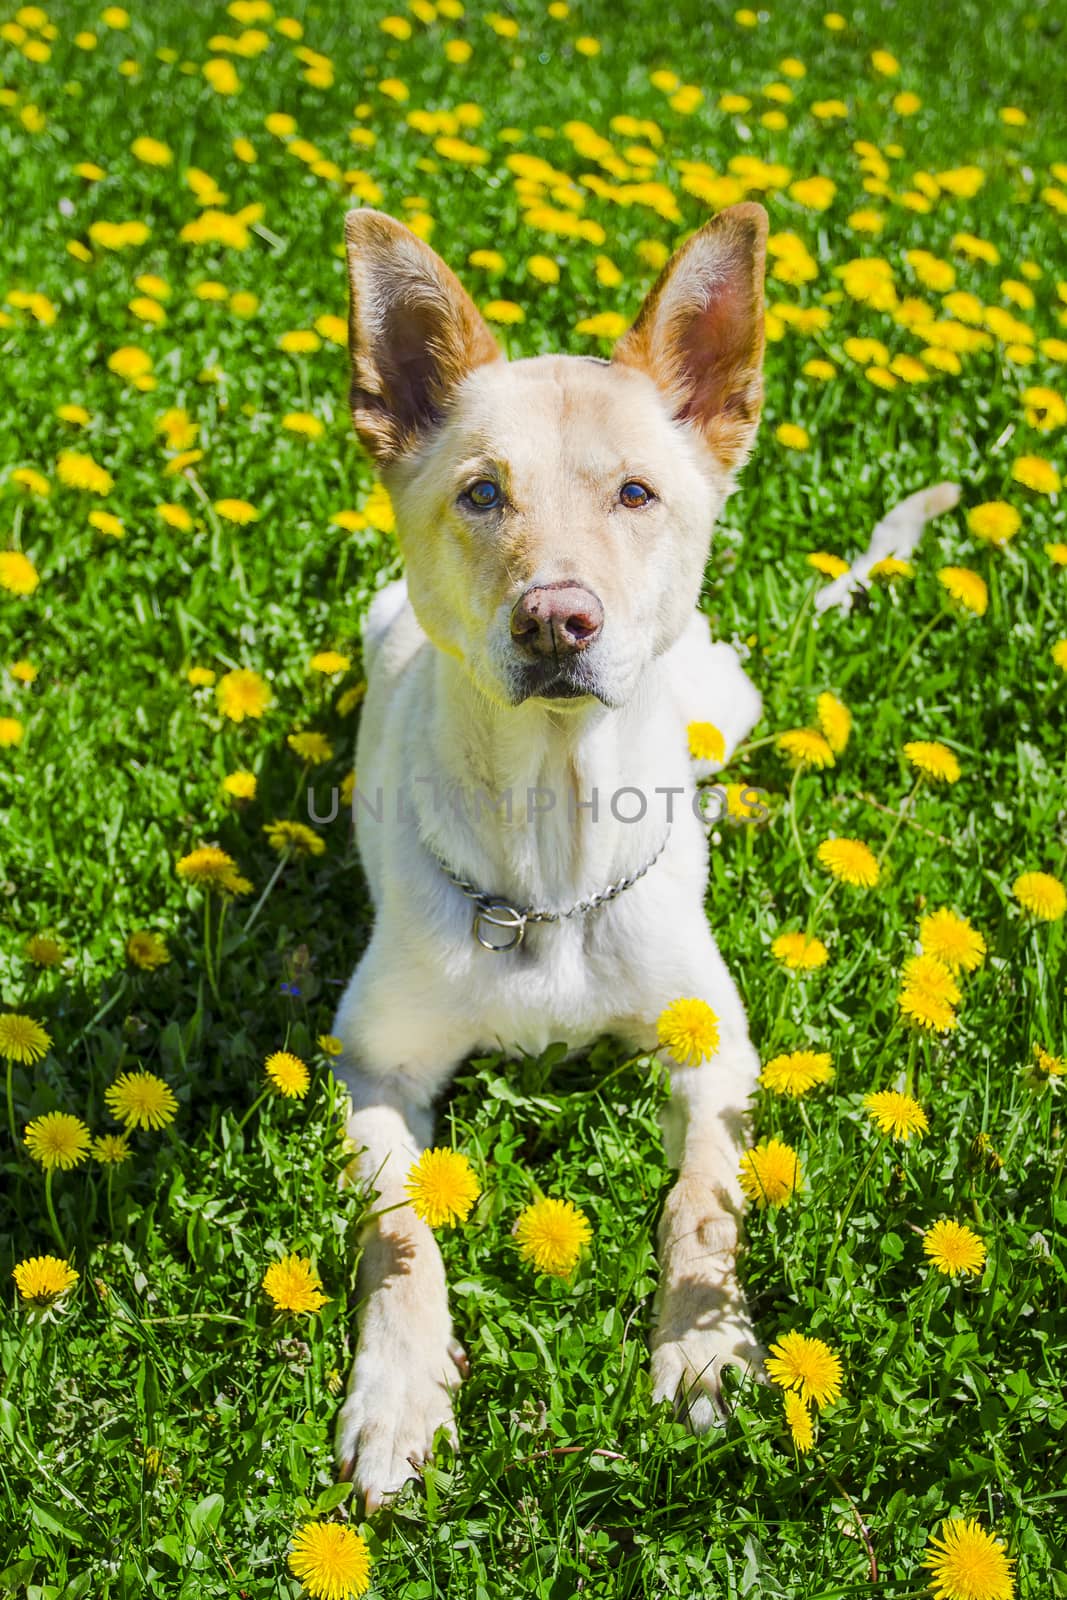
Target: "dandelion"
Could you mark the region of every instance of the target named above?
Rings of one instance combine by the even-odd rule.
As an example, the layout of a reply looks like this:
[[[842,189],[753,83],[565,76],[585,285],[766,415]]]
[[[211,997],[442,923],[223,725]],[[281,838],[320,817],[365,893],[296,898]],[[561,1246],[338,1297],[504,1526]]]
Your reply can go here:
[[[303,1099],[307,1093],[310,1081],[310,1076],[306,1064],[297,1056],[287,1051],[278,1051],[269,1056],[265,1063],[265,1071],[270,1083],[281,1097]]]
[[[254,773],[242,769],[229,774],[223,779],[222,788],[224,792],[232,798],[241,801],[251,801],[256,797],[257,787],[257,779]]]
[[[803,1172],[795,1149],[773,1137],[743,1154],[739,1170],[739,1180],[743,1193],[762,1209],[768,1206],[783,1207],[802,1186]]]
[[[955,1221],[945,1219],[939,1221],[923,1233],[922,1249],[940,1273],[953,1277],[964,1274],[979,1275],[983,1270],[987,1254],[985,1244],[971,1229]]]
[[[481,1191],[480,1184],[467,1156],[461,1152],[445,1148],[435,1148],[424,1151],[410,1169],[405,1184],[405,1194],[417,1216],[430,1227],[453,1226],[466,1220]]]
[[[842,558],[831,553],[816,551],[808,554],[807,559],[808,564],[825,577],[832,580],[842,576],[849,570],[849,563]]]
[[[814,1431],[811,1413],[807,1404],[800,1394],[789,1389],[784,1396],[784,1414],[794,1445],[799,1453],[804,1454],[812,1449],[814,1442]]]
[[[977,573],[968,568],[956,567],[945,567],[938,572],[937,578],[952,600],[965,609],[980,617],[985,615],[988,605],[989,591],[985,580]]]
[[[940,909],[924,916],[919,922],[919,938],[923,952],[936,958],[952,971],[975,971],[984,962],[987,948],[985,938],[972,927],[969,921],[948,909]]]
[[[170,962],[170,952],[164,939],[159,935],[149,930],[137,930],[129,935],[126,944],[126,953],[129,960],[136,966],[146,971],[153,971]]]
[[[833,1077],[832,1056],[828,1053],[801,1050],[775,1057],[764,1066],[759,1080],[764,1087],[777,1094],[800,1097],[814,1087],[830,1081]]]
[[[348,656],[332,650],[320,651],[312,656],[309,662],[309,669],[327,676],[332,676],[349,671],[351,660]]]
[[[169,1086],[156,1075],[142,1070],[132,1073],[123,1073],[105,1090],[104,1099],[113,1116],[124,1123],[128,1129],[135,1127],[146,1129],[159,1130],[173,1122],[179,1104]]]
[[[63,960],[64,948],[60,942],[46,935],[34,935],[27,940],[25,948],[27,958],[36,965],[45,968],[55,967]]]
[[[1015,1592],[1013,1575],[1014,1561],[1007,1556],[1003,1542],[979,1526],[977,1519],[951,1518],[941,1522],[941,1537],[931,1536],[922,1565],[931,1570],[930,1586],[936,1600],[1012,1600]]]
[[[31,1065],[44,1058],[52,1044],[51,1037],[43,1027],[33,1019],[20,1013],[9,1012],[0,1014],[0,1056],[20,1064]]]
[[[721,763],[725,758],[725,739],[720,730],[711,722],[692,722],[687,725],[687,734],[689,753],[694,760]]]
[[[827,947],[821,940],[798,931],[784,933],[776,937],[771,946],[772,955],[790,970],[797,971],[814,970],[826,964],[828,957]]]
[[[322,1034],[317,1037],[316,1043],[321,1052],[327,1056],[333,1058],[339,1057],[343,1050],[343,1041],[331,1034]]]
[[[33,594],[39,583],[39,576],[32,562],[20,551],[0,551],[0,588],[18,596],[27,596]]]
[[[675,1060],[684,1065],[696,1066],[713,1057],[719,1049],[718,1016],[706,1002],[693,998],[679,998],[666,1007],[658,1018],[657,1031],[659,1046],[667,1050]]]
[[[43,474],[32,468],[15,468],[11,474],[11,481],[31,495],[46,499],[50,495],[51,487],[48,479]]]
[[[287,738],[288,746],[304,761],[313,765],[321,765],[331,760],[334,753],[333,746],[325,735],[316,731],[306,731],[290,734]]]
[[[1041,871],[1030,871],[1017,878],[1013,886],[1013,894],[1023,907],[1039,920],[1056,921],[1062,919],[1067,911],[1067,891],[1061,881],[1052,875]]]
[[[91,1154],[98,1163],[108,1167],[123,1164],[132,1155],[127,1135],[123,1133],[99,1136],[92,1141]]]
[[[878,883],[881,869],[877,860],[867,845],[861,841],[847,838],[833,838],[822,842],[816,851],[817,860],[833,877],[854,887],[871,888]]]
[[[0,717],[0,748],[10,748],[18,746],[22,741],[24,734],[24,725],[16,718]]]
[[[571,1201],[543,1196],[524,1209],[517,1220],[514,1231],[521,1255],[538,1271],[563,1278],[570,1276],[577,1264],[582,1249],[592,1238],[592,1229],[585,1215]]]
[[[852,726],[852,718],[848,707],[830,692],[823,692],[818,696],[816,706],[819,726],[832,752],[836,755],[842,754],[847,746]]]
[[[929,1123],[923,1108],[909,1095],[895,1091],[882,1091],[866,1095],[863,1102],[881,1134],[908,1141],[913,1133],[919,1138],[928,1131]]]
[[[808,431],[798,424],[786,422],[781,424],[776,428],[775,437],[783,447],[799,452],[808,449],[810,442]]]
[[[247,718],[257,719],[261,718],[271,702],[271,692],[265,680],[257,673],[248,669],[237,669],[227,673],[220,679],[215,691],[220,712],[231,721],[239,723]]]
[[[1067,671],[1067,638],[1058,641],[1053,645],[1051,653],[1054,664],[1066,673]]]
[[[61,483],[68,487],[92,493],[102,497],[108,495],[114,487],[114,480],[110,473],[88,455],[64,450],[57,459],[57,475]]]
[[[264,826],[264,831],[272,848],[281,853],[287,853],[298,856],[319,856],[325,852],[325,844],[321,837],[309,827],[298,822],[286,820],[279,820]]]
[[[822,1340],[791,1331],[785,1334],[771,1347],[765,1368],[771,1381],[788,1391],[795,1391],[805,1403],[813,1403],[820,1409],[833,1403],[840,1396],[842,1383],[842,1364],[837,1354]]]
[[[1017,459],[1012,468],[1012,477],[1016,481],[1035,492],[1047,495],[1057,493],[1061,486],[1060,474],[1052,463],[1038,456],[1026,455]]]
[[[967,513],[968,528],[974,536],[997,547],[1005,545],[1017,534],[1022,524],[1022,517],[1016,508],[1004,502],[992,501],[971,508]]]
[[[835,756],[830,744],[821,732],[808,728],[786,730],[776,740],[776,747],[797,770],[820,770],[835,765]]]
[[[217,514],[224,519],[238,526],[245,526],[259,519],[260,513],[252,504],[244,500],[235,498],[224,498],[214,502],[214,508]]]
[[[27,1125],[23,1141],[33,1159],[49,1173],[56,1169],[69,1171],[86,1159],[89,1146],[89,1130],[79,1118],[63,1112],[50,1112],[35,1119]]]
[[[329,1300],[322,1292],[321,1279],[310,1261],[295,1254],[289,1254],[268,1267],[262,1280],[262,1286],[277,1309],[300,1315],[317,1313]]]
[[[235,861],[228,853],[215,846],[202,846],[177,861],[176,871],[182,879],[197,886],[232,894],[243,894],[249,892],[250,886],[237,872]]]
[[[959,780],[961,770],[957,757],[948,747],[937,741],[910,741],[904,745],[904,754],[913,768],[923,776],[933,781],[953,784]]]
[[[317,1522],[304,1525],[296,1534],[288,1559],[290,1570],[315,1600],[346,1600],[364,1595],[370,1586],[371,1557],[366,1542],[353,1528],[339,1523]]]
[[[43,1308],[53,1305],[72,1288],[79,1278],[79,1273],[66,1261],[51,1255],[25,1259],[17,1263],[12,1272],[21,1298],[37,1308]]]
[[[957,1018],[951,1004],[936,994],[919,986],[905,985],[898,997],[898,1006],[903,1016],[920,1027],[932,1032],[945,1033],[957,1026]]]
[[[1052,1055],[1040,1045],[1035,1043],[1034,1048],[1035,1062],[1038,1072],[1049,1078],[1060,1077],[1067,1074],[1067,1060]]]

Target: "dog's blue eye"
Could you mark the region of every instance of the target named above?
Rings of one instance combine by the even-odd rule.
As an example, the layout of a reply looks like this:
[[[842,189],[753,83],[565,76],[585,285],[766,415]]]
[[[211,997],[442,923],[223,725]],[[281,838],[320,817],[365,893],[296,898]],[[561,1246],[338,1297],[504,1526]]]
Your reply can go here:
[[[478,510],[494,509],[502,503],[502,495],[499,486],[491,480],[486,479],[477,481],[465,491],[465,498]]]
[[[641,483],[632,480],[625,483],[620,490],[619,495],[620,502],[629,509],[636,509],[648,504],[653,497],[651,492]]]

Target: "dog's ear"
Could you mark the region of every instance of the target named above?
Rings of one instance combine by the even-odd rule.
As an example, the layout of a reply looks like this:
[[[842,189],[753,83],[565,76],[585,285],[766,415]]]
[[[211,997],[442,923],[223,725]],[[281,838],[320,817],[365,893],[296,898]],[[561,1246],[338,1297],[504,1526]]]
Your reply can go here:
[[[764,345],[763,285],[768,218],[762,205],[745,202],[725,209],[698,230],[669,261],[646,298],[636,321],[615,347],[612,360],[645,371],[662,390],[676,419],[696,425],[718,462],[732,471],[744,461],[756,432],[763,393],[762,364]]]
[[[409,449],[440,418],[456,386],[476,367],[501,358],[501,352],[478,310],[453,273],[428,245],[394,218],[369,208],[349,212],[345,223],[350,295],[351,410],[357,434],[379,464],[388,464]]]

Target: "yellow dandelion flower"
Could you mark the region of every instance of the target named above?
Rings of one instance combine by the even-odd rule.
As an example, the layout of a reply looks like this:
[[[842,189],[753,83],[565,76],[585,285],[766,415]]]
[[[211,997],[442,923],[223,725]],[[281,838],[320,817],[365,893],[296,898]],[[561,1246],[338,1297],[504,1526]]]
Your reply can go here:
[[[281,426],[288,431],[312,439],[320,438],[326,429],[322,421],[311,413],[303,412],[292,412],[286,414],[282,419]]]
[[[885,1135],[908,1141],[913,1132],[918,1138],[928,1131],[929,1123],[923,1108],[911,1096],[895,1091],[881,1091],[864,1096],[864,1104],[877,1127]]]
[[[833,753],[837,755],[843,753],[848,743],[852,726],[852,716],[847,706],[829,691],[820,694],[817,699],[817,718],[822,732]]]
[[[156,1075],[142,1070],[132,1073],[123,1073],[105,1090],[104,1099],[113,1116],[124,1123],[128,1129],[135,1127],[156,1130],[166,1127],[173,1121],[178,1108],[178,1102],[169,1086]]]
[[[26,941],[25,950],[27,958],[36,965],[46,968],[54,967],[61,962],[65,953],[63,945],[55,939],[46,935],[33,935]]]
[[[1067,567],[1067,542],[1058,541],[1044,546],[1045,554],[1052,563],[1057,566]]]
[[[833,1077],[832,1056],[828,1053],[803,1050],[773,1057],[763,1068],[759,1081],[773,1093],[800,1097],[816,1086],[827,1082]]]
[[[258,719],[262,717],[270,704],[272,698],[270,689],[261,675],[249,669],[236,669],[224,675],[215,688],[219,709],[224,716],[233,722],[240,723],[247,718]]]
[[[408,1172],[404,1192],[417,1216],[430,1227],[453,1226],[466,1220],[481,1191],[480,1183],[467,1156],[461,1152],[446,1148],[424,1150]]]
[[[47,498],[52,490],[49,481],[45,475],[32,468],[17,468],[11,472],[11,482],[23,489],[29,494],[41,498]]]
[[[629,324],[627,318],[620,313],[607,311],[582,320],[575,325],[575,333],[610,340],[616,340],[625,332]]]
[[[1050,1078],[1065,1076],[1067,1072],[1067,1060],[1052,1055],[1040,1045],[1035,1043],[1034,1050],[1036,1067],[1039,1072]]]
[[[969,1228],[953,1220],[942,1219],[925,1231],[922,1238],[922,1249],[940,1273],[954,1277],[963,1274],[979,1275],[983,1271],[987,1253],[985,1245],[979,1236]]]
[[[792,1196],[801,1189],[803,1182],[803,1171],[796,1152],[792,1147],[775,1138],[760,1143],[743,1154],[739,1169],[739,1181],[744,1194],[762,1209],[768,1205],[780,1207],[788,1203]]]
[[[1067,891],[1061,881],[1052,875],[1041,871],[1030,871],[1017,878],[1013,886],[1013,894],[1023,907],[1038,919],[1051,922],[1061,920],[1067,911]]]
[[[235,861],[229,854],[215,846],[201,846],[178,861],[176,867],[177,874],[185,881],[202,887],[236,895],[247,893],[251,886],[237,873]]]
[[[978,616],[984,616],[988,606],[988,587],[984,579],[971,569],[962,567],[946,567],[937,572],[938,579],[951,598],[966,610]]]
[[[806,558],[809,565],[822,575],[831,580],[844,575],[849,569],[849,563],[842,558],[827,552],[818,551],[809,553]]]
[[[306,1064],[297,1056],[287,1051],[279,1051],[270,1055],[265,1061],[265,1071],[270,1084],[281,1097],[303,1099],[308,1091],[310,1076]]]
[[[1016,535],[1022,524],[1022,517],[1016,508],[1004,502],[994,501],[983,503],[969,509],[967,513],[968,529],[979,539],[998,547],[1007,543]]]
[[[937,741],[920,741],[907,742],[903,747],[905,756],[915,770],[931,780],[953,784],[961,777],[961,770],[957,757],[948,747]]]
[[[828,949],[822,941],[798,930],[777,935],[771,946],[772,955],[790,970],[797,971],[815,970],[828,962]]]
[[[21,1260],[12,1271],[21,1298],[37,1307],[50,1306],[71,1289],[78,1280],[80,1274],[66,1261],[50,1255]]]
[[[317,1313],[329,1300],[322,1292],[321,1278],[310,1261],[293,1253],[285,1256],[268,1267],[262,1280],[262,1286],[276,1309],[302,1315]]]
[[[690,756],[695,760],[722,763],[725,758],[725,742],[723,734],[715,725],[709,722],[690,722],[687,727],[687,737]]]
[[[80,1164],[87,1157],[90,1140],[89,1130],[79,1118],[63,1112],[51,1112],[32,1120],[25,1129],[24,1142],[32,1158],[49,1172],[56,1169],[68,1170]]]
[[[364,1595],[370,1586],[371,1557],[366,1542],[353,1528],[340,1523],[318,1522],[304,1525],[297,1531],[288,1559],[290,1570],[314,1600],[347,1600]]]
[[[89,455],[70,451],[62,451],[57,459],[56,471],[60,482],[67,487],[96,494],[102,497],[110,493],[114,486],[114,479],[108,471],[102,467]]]
[[[1047,495],[1058,493],[1061,487],[1061,479],[1059,473],[1052,463],[1038,456],[1027,455],[1016,459],[1012,469],[1012,478],[1035,492]]]
[[[168,963],[171,959],[169,950],[165,941],[160,935],[149,930],[137,930],[130,934],[126,943],[126,953],[129,960],[142,970],[153,971]]]
[[[317,352],[321,347],[321,337],[312,330],[292,330],[283,334],[278,341],[279,348],[287,353],[300,354],[307,354]]]
[[[316,1041],[319,1049],[327,1056],[333,1058],[339,1057],[343,1050],[343,1041],[331,1034],[320,1034]]]
[[[784,1414],[794,1445],[799,1453],[807,1453],[814,1447],[814,1429],[810,1410],[802,1396],[793,1390],[788,1390],[784,1396]]]
[[[847,838],[834,838],[821,842],[816,853],[818,862],[837,879],[854,887],[873,888],[879,881],[880,869],[878,862],[867,845],[861,841]]]
[[[131,1152],[126,1133],[99,1136],[92,1141],[91,1152],[94,1159],[102,1165],[120,1165],[130,1158]]]
[[[667,1050],[675,1060],[684,1065],[696,1066],[716,1055],[719,1047],[718,1016],[703,1000],[692,998],[679,998],[666,1007],[659,1017],[657,1024],[658,1045]]]
[[[772,1382],[787,1390],[797,1392],[805,1403],[813,1403],[821,1409],[835,1401],[842,1391],[842,1364],[837,1354],[822,1340],[791,1331],[785,1334],[771,1346],[765,1368]]]
[[[245,526],[259,519],[260,513],[252,504],[244,500],[235,498],[224,498],[214,502],[214,509],[219,516],[238,526]]]
[[[919,939],[923,951],[936,958],[952,971],[974,971],[983,964],[987,948],[985,938],[972,927],[968,919],[961,917],[949,909],[942,908],[924,916],[919,922]]]
[[[90,512],[87,519],[90,526],[110,537],[117,539],[123,538],[125,534],[124,525],[119,517],[106,511],[95,510]]]
[[[12,664],[8,669],[12,677],[22,684],[32,684],[38,676],[38,670],[29,660],[21,659]]]
[[[524,1209],[516,1222],[514,1233],[521,1254],[537,1271],[560,1277],[569,1277],[578,1263],[582,1249],[592,1238],[592,1229],[585,1214],[570,1201],[551,1197],[542,1197]]]
[[[1002,1542],[979,1525],[976,1519],[953,1518],[942,1521],[940,1537],[931,1536],[922,1565],[931,1571],[930,1585],[935,1600],[1012,1600],[1015,1592],[1013,1574],[1014,1562],[1007,1554]]]
[[[333,746],[323,733],[315,731],[305,731],[291,734],[287,737],[288,746],[304,761],[313,765],[321,765],[331,760],[334,753]]]
[[[31,1065],[44,1058],[52,1044],[51,1037],[43,1027],[32,1018],[19,1013],[0,1013],[0,1057],[26,1065]]]
[[[874,563],[870,569],[869,576],[873,579],[888,582],[909,579],[914,576],[914,566],[908,561],[890,555]]]
[[[1052,659],[1055,665],[1065,672],[1067,672],[1067,637],[1056,642],[1053,646],[1051,652]]]
[[[216,675],[213,669],[200,666],[193,666],[188,669],[186,676],[188,683],[195,688],[211,686],[215,681]]]
[[[958,1020],[951,1004],[936,993],[920,986],[905,985],[898,996],[898,1005],[902,1015],[918,1026],[933,1032],[945,1033],[955,1028]]]
[[[351,665],[351,657],[332,650],[325,650],[317,653],[310,658],[309,669],[327,676],[331,676],[348,671]]]
[[[286,820],[279,820],[263,826],[270,845],[279,853],[288,852],[295,856],[321,856],[325,851],[325,841],[309,827],[298,822]]]
[[[243,801],[250,801],[256,797],[257,787],[257,779],[254,773],[242,769],[226,775],[222,784],[223,791],[232,798]]]
[[[31,561],[21,551],[0,551],[0,588],[17,595],[26,596],[33,594],[39,583],[39,576]]]
[[[952,970],[934,954],[925,952],[907,959],[903,969],[904,984],[918,988],[950,1004],[957,1004],[961,997],[961,991]]]
[[[777,440],[783,447],[796,451],[803,451],[809,448],[810,438],[807,430],[800,425],[788,422],[784,422],[775,429],[775,436]]]
[[[786,730],[776,738],[775,744],[780,753],[784,755],[791,765],[800,770],[821,770],[835,765],[834,751],[825,736],[817,730],[808,728]]]

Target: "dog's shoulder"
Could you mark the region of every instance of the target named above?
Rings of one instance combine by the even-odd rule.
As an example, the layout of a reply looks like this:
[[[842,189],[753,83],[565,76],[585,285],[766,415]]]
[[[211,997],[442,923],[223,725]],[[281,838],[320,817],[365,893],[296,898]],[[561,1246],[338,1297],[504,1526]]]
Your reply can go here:
[[[416,618],[409,600],[406,579],[400,578],[386,586],[376,594],[369,608],[363,627],[363,649],[364,665],[368,676],[383,674],[394,678],[419,649],[427,643],[426,636]]]

